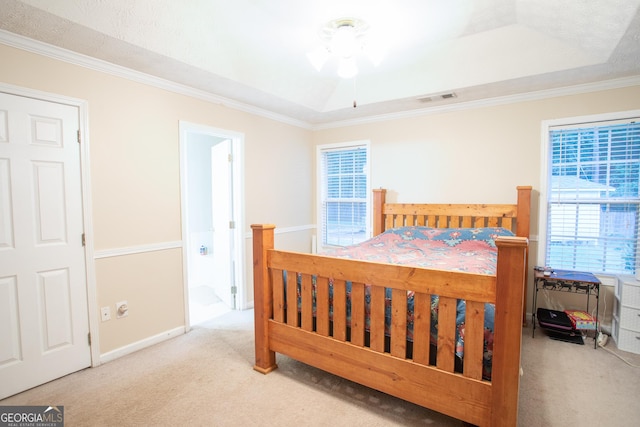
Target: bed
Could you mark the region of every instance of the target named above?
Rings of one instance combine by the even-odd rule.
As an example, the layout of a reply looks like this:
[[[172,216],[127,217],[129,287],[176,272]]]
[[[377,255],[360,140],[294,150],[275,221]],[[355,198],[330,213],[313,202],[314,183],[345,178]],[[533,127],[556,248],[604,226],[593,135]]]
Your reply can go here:
[[[274,250],[274,224],[253,224],[255,339],[255,370],[265,374],[277,368],[276,352],[358,383],[479,426],[512,426],[517,424],[521,337],[526,286],[531,187],[518,187],[516,204],[387,204],[385,189],[373,190],[373,232],[375,237],[396,233],[400,237],[409,230],[419,233],[450,237],[451,232],[489,233],[495,252],[492,270],[453,271],[414,259],[404,264],[382,257],[335,253],[331,256]],[[463,346],[461,350],[460,301],[464,301]],[[486,319],[493,317],[488,340]],[[490,367],[487,371],[487,351],[490,355]],[[498,229],[510,232],[491,233]]]

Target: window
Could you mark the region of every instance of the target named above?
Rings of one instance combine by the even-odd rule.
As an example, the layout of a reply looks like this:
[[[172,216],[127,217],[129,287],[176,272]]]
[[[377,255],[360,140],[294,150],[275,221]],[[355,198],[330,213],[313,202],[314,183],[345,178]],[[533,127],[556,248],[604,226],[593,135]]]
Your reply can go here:
[[[369,142],[364,142],[348,144],[324,145],[318,147],[318,180],[319,210],[318,217],[320,222],[319,239],[321,246],[345,246],[361,242],[370,237],[370,185],[368,160],[369,154]]]
[[[554,268],[614,274],[635,274],[638,263],[638,226],[640,199],[639,189],[640,171],[640,120],[635,118],[621,120],[570,125],[548,126],[546,189],[546,226],[545,264]]]

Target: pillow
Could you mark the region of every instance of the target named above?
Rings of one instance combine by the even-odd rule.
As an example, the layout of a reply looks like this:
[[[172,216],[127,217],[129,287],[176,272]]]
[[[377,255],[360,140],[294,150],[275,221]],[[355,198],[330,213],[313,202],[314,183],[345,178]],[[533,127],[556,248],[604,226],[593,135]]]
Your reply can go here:
[[[443,241],[451,247],[466,241],[482,241],[495,248],[495,239],[499,236],[514,236],[514,233],[505,228],[497,227],[465,228],[434,228],[422,226],[407,226],[405,227],[400,227],[387,230],[379,236],[390,234],[394,234],[399,236],[404,240],[412,240],[416,239],[425,240]]]
[[[514,236],[514,233],[507,229],[499,227],[485,227],[483,228],[458,228],[436,229],[432,229],[428,232],[431,240],[438,240],[443,241],[450,246],[454,246],[465,241],[483,241],[495,248],[495,239],[500,236]]]
[[[403,227],[399,227],[386,230],[380,235],[389,234],[394,234],[399,235],[402,239],[407,240],[419,239],[424,240],[429,240],[428,232],[435,229],[429,227],[419,226],[407,226]]]

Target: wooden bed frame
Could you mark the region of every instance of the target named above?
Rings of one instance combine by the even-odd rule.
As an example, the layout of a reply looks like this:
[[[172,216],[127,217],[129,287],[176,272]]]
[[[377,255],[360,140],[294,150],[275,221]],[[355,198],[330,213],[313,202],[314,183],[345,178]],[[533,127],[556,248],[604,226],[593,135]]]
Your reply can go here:
[[[265,374],[277,368],[275,353],[279,353],[339,376],[478,426],[513,426],[517,424],[523,304],[526,286],[531,187],[518,187],[517,204],[436,204],[426,205],[385,203],[386,190],[374,190],[374,236],[392,227],[419,225],[441,228],[464,227],[503,227],[513,230],[517,237],[500,237],[495,241],[498,251],[497,272],[495,276],[445,271],[274,250],[274,224],[252,225],[253,238],[255,320],[255,370]],[[495,303],[494,343],[491,381],[482,380],[485,303]],[[456,299],[467,300],[463,373],[454,370]],[[429,342],[430,318],[430,298],[431,294],[440,296],[438,320],[438,338],[436,355]],[[411,352],[407,351],[406,330],[406,290],[414,290],[414,337]],[[390,337],[384,337],[384,288],[392,288],[392,316]],[[364,283],[371,286],[370,332],[365,332]],[[352,284],[351,326],[347,328],[345,289],[347,280]],[[301,309],[287,312],[285,301],[297,301],[297,279],[301,284]],[[333,282],[333,318],[329,314],[329,281]],[[316,310],[314,314],[312,289],[314,280],[316,289]]]

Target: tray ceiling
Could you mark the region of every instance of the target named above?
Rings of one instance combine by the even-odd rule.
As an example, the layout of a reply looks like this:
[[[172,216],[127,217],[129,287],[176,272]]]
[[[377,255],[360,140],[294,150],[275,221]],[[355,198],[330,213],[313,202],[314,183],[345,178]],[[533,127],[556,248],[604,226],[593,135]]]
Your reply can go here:
[[[80,0],[57,2],[46,0],[3,0],[0,10],[0,26],[2,30],[105,61],[313,125],[366,117],[394,114],[438,106],[605,81],[640,75],[640,0],[501,0],[406,0],[402,1],[288,0],[180,0]],[[367,22],[370,35],[382,38],[387,46],[387,54],[378,67],[359,59],[360,74],[355,79],[341,80],[329,63],[318,73],[305,56],[320,44],[319,31],[329,20],[350,16]],[[439,96],[454,92],[453,99]]]

